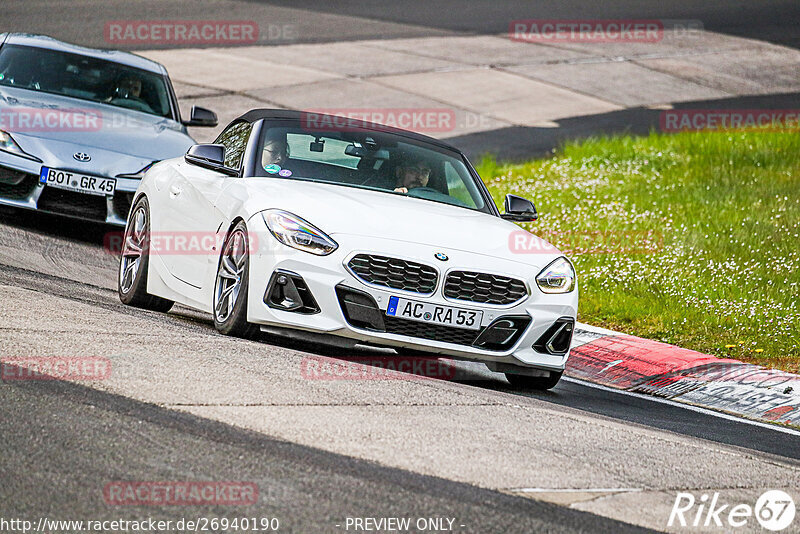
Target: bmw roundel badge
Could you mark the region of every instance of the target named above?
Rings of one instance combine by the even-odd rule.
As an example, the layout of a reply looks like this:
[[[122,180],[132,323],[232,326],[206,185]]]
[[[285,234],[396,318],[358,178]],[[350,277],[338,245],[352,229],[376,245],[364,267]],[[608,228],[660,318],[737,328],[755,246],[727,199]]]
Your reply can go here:
[[[435,258],[441,261],[446,261],[449,259],[447,255],[441,252],[437,252],[436,254],[435,252]]]

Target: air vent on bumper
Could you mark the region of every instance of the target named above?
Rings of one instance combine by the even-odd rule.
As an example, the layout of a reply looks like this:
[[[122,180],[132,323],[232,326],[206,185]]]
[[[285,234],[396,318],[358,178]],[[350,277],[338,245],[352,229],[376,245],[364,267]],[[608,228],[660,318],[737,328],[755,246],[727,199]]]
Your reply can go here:
[[[474,341],[473,345],[486,350],[506,350],[515,344],[529,325],[531,320],[529,316],[504,316],[497,319],[484,329],[478,338]]]
[[[320,313],[320,309],[310,290],[304,280],[299,274],[279,269],[272,274],[263,300],[270,308],[304,314]]]
[[[534,343],[533,347],[537,352],[561,356],[568,352],[571,344],[575,321],[569,317],[561,317]]]
[[[337,285],[335,289],[342,311],[348,323],[355,327],[370,330],[383,332],[386,331],[383,314],[372,297],[368,293],[350,288],[342,285]]]

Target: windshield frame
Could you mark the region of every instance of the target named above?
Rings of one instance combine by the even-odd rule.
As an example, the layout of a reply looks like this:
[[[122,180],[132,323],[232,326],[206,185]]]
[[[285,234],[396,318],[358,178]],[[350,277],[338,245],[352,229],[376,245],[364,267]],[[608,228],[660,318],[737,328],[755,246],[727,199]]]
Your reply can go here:
[[[169,115],[163,115],[115,105],[102,101],[40,89],[33,89],[28,87],[0,84],[0,88],[8,88],[27,91],[34,93],[41,93],[98,105],[108,106],[116,110],[132,111],[153,117],[181,122],[180,116],[175,93],[168,75],[162,72],[145,69],[125,63],[104,58],[99,58],[74,52],[50,48],[31,44],[3,43],[0,47],[0,54],[10,48],[19,48],[56,53],[85,58],[99,62],[112,64],[159,79],[163,85],[169,106]]]
[[[406,198],[412,198],[468,210],[473,212],[486,213],[500,217],[500,213],[489,191],[477,172],[463,153],[456,148],[446,144],[419,138],[410,132],[406,135],[400,130],[382,128],[378,127],[374,128],[364,125],[351,130],[357,132],[375,132],[380,134],[400,137],[402,142],[417,145],[427,149],[447,155],[460,161],[466,167],[467,171],[483,201],[483,206],[479,208],[447,203],[422,197],[410,197],[406,194],[386,190],[386,189],[298,177],[286,178],[260,175],[259,171],[261,160],[260,148],[265,134],[267,130],[274,127],[288,128],[302,128],[301,120],[297,119],[280,117],[272,118],[266,117],[254,121],[239,176],[246,178],[293,180],[336,186],[396,195]]]

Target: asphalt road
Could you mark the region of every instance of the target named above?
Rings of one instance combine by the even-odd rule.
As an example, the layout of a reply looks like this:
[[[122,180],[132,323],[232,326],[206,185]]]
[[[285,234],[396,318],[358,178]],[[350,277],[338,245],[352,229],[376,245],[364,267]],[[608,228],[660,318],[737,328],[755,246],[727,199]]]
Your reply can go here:
[[[0,328],[0,355],[100,355],[110,357],[115,369],[112,380],[84,385],[45,381],[0,383],[0,474],[0,517],[77,519],[214,517],[239,515],[277,517],[289,532],[336,532],[346,517],[452,517],[463,532],[628,531],[633,523],[659,528],[676,489],[703,487],[759,493],[768,486],[800,487],[800,439],[791,434],[694,411],[678,405],[563,381],[550,393],[513,391],[500,375],[467,367],[456,381],[405,380],[323,383],[298,378],[298,361],[309,356],[340,357],[335,349],[265,337],[255,342],[217,336],[208,317],[180,308],[166,315],[122,307],[113,288],[115,259],[100,248],[108,227],[4,208],[0,212],[0,308],[5,319]],[[103,503],[102,487],[114,480],[243,480],[259,484],[259,503],[246,508],[206,507],[117,507]],[[604,501],[570,502],[572,509],[522,497],[522,488],[566,489],[611,488],[613,498],[629,498],[628,486],[659,502],[651,509],[641,503],[620,511]],[[556,503],[563,493],[542,494],[536,498]]]
[[[639,394],[624,394],[566,378],[549,392],[535,394],[514,392],[519,395],[534,396],[539,399],[556,405],[569,407],[605,417],[716,442],[767,453],[800,461],[800,435],[771,429],[767,426],[755,426],[750,422],[736,418],[727,419],[706,410],[694,410],[675,402],[669,402]],[[489,388],[506,388],[497,380],[491,383],[471,384]]]
[[[40,517],[62,520],[172,520],[221,517],[278,518],[281,532],[344,532],[347,518],[360,517],[448,518],[453,520],[452,532],[586,532],[609,533],[646,531],[640,528],[552,504],[413,473],[273,439],[233,427],[69,383],[43,382],[7,382],[0,384],[0,415],[3,453],[0,457],[0,517],[39,521]],[[103,488],[112,481],[180,481],[190,479],[256,483],[259,495],[257,504],[238,506],[115,506],[105,502]]]
[[[678,0],[670,2],[655,0],[617,0],[599,3],[571,0],[557,3],[525,0],[496,1],[488,0],[417,0],[400,2],[353,0],[334,2],[318,0],[276,0],[265,2],[254,0],[208,0],[201,3],[182,0],[140,0],[133,2],[122,0],[10,0],[3,3],[0,31],[27,31],[47,34],[69,41],[92,46],[105,46],[104,29],[106,22],[124,20],[251,20],[259,24],[261,44],[284,44],[288,42],[320,42],[359,39],[431,36],[457,33],[482,34],[507,32],[511,21],[517,19],[662,19],[699,20],[707,30],[760,39],[795,47],[800,46],[800,4],[793,0],[772,0],[768,2],[754,2],[750,0],[729,0],[714,2],[695,0]],[[279,30],[286,25],[292,26],[288,34]]]

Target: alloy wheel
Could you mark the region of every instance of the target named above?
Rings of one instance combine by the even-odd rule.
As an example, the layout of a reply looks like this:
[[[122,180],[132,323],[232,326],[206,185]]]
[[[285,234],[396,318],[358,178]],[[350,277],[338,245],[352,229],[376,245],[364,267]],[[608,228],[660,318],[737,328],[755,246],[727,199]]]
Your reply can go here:
[[[248,252],[246,238],[243,230],[237,228],[229,237],[223,249],[218,269],[214,297],[214,311],[217,322],[224,323],[230,316],[238,299],[246,266]]]
[[[124,236],[121,262],[120,263],[120,290],[127,294],[131,290],[135,283],[138,274],[146,239],[147,217],[146,206],[140,206],[133,215]]]

